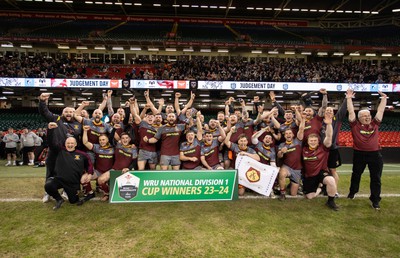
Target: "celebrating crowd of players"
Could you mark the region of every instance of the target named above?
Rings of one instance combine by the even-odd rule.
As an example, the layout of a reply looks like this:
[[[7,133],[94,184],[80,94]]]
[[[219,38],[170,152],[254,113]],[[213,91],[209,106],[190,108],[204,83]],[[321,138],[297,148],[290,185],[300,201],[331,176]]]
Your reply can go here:
[[[225,110],[218,113],[217,117],[205,123],[202,113],[192,107],[196,95],[192,92],[186,105],[181,110],[179,104],[180,93],[176,91],[174,104],[167,104],[163,113],[164,99],[159,99],[157,108],[151,100],[149,91],[145,92],[146,103],[142,111],[133,95],[115,114],[111,102],[112,91],[108,91],[98,109],[94,109],[91,118],[85,108],[90,104],[85,101],[76,109],[69,107],[65,108],[61,115],[54,114],[46,107],[50,94],[44,93],[39,96],[39,111],[48,121],[48,142],[49,148],[46,166],[45,202],[49,200],[49,194],[57,201],[54,210],[60,208],[64,200],[57,190],[63,188],[70,202],[80,205],[94,197],[95,193],[90,182],[94,179],[103,193],[102,200],[107,201],[109,197],[109,186],[110,170],[119,170],[124,173],[130,170],[152,170],[159,166],[163,170],[171,169],[198,170],[215,170],[235,168],[235,160],[238,155],[248,156],[267,165],[280,167],[277,182],[280,191],[279,200],[286,200],[286,178],[290,178],[289,195],[297,195],[301,184],[306,198],[314,198],[324,191],[328,197],[327,206],[335,211],[339,209],[336,204],[338,177],[336,170],[341,164],[337,141],[342,121],[348,110],[354,141],[354,156],[355,160],[350,190],[348,198],[353,199],[358,190],[362,172],[367,164],[371,172],[371,202],[374,209],[380,209],[380,180],[383,164],[379,151],[378,130],[386,103],[386,94],[380,93],[382,99],[373,120],[368,110],[360,111],[356,120],[352,100],[354,93],[350,88],[346,93],[346,98],[336,113],[328,106],[327,91],[321,88],[320,92],[323,96],[322,104],[318,111],[313,110],[305,101],[304,105],[292,106],[289,110],[285,110],[276,102],[274,92],[268,92],[274,108],[267,111],[257,95],[254,99],[254,107],[258,116],[254,119],[250,119],[244,100],[229,98],[225,104]],[[103,109],[107,106],[110,122],[103,121]],[[82,199],[77,198],[82,185],[85,195]],[[239,186],[239,195],[243,195],[245,190],[244,186]],[[235,108],[235,103],[239,104],[240,108]]]

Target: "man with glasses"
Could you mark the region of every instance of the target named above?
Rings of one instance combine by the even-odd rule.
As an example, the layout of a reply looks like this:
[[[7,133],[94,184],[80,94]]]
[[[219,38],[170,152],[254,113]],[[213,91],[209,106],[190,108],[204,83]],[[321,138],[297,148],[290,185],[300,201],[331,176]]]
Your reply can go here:
[[[349,114],[349,119],[353,140],[353,147],[354,151],[353,158],[353,165],[350,189],[348,196],[349,199],[354,199],[355,195],[359,190],[359,186],[362,174],[364,171],[367,164],[370,172],[370,199],[372,206],[375,210],[380,210],[381,178],[383,167],[383,159],[380,151],[379,138],[379,129],[387,102],[387,95],[381,92],[379,92],[381,99],[380,103],[377,109],[377,112],[373,120],[369,110],[360,110],[358,113],[358,121],[356,118],[352,99],[355,94],[350,88],[346,94],[347,102],[347,106]]]

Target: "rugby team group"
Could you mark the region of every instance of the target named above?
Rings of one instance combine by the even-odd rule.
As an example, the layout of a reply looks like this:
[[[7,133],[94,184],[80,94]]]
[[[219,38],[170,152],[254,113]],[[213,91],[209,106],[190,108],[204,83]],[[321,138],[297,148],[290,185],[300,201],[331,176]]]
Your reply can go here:
[[[339,177],[336,170],[341,164],[338,142],[338,138],[343,120],[347,115],[350,125],[354,144],[353,167],[349,192],[346,198],[353,199],[358,191],[362,173],[367,165],[371,173],[370,198],[372,208],[380,210],[381,179],[383,164],[379,143],[379,126],[382,120],[387,97],[384,93],[379,92],[381,99],[374,119],[369,110],[359,110],[356,118],[353,102],[355,94],[350,88],[345,94],[345,99],[336,112],[328,104],[328,92],[321,88],[322,102],[319,110],[314,110],[307,100],[308,94],[303,94],[301,104],[292,106],[286,110],[277,102],[273,91],[267,92],[273,107],[268,111],[259,96],[255,96],[253,100],[254,120],[250,116],[244,100],[231,98],[226,100],[224,109],[206,123],[202,112],[192,107],[197,94],[191,92],[190,98],[182,109],[179,104],[181,93],[176,91],[174,104],[165,104],[163,99],[158,100],[158,107],[151,101],[149,89],[144,94],[146,101],[141,111],[134,95],[115,113],[112,107],[111,98],[113,92],[109,90],[98,108],[94,110],[91,117],[86,109],[89,105],[89,101],[84,101],[77,108],[65,107],[60,115],[52,113],[48,108],[49,93],[42,93],[39,97],[39,113],[48,121],[47,136],[48,148],[46,162],[46,177],[44,202],[48,202],[51,196],[56,200],[55,211],[61,207],[65,199],[72,203],[79,205],[95,197],[96,189],[92,189],[91,181],[95,180],[98,187],[102,193],[101,201],[109,200],[109,188],[110,170],[119,170],[123,173],[132,170],[178,169],[193,170],[212,170],[216,173],[221,169],[235,168],[235,160],[238,155],[244,155],[267,165],[279,167],[279,172],[276,183],[279,200],[285,201],[287,194],[295,196],[301,191],[305,197],[311,199],[323,192],[328,196],[326,206],[336,211],[340,208],[335,202]],[[6,143],[7,167],[15,162],[16,138],[12,129],[2,139]],[[34,160],[32,149],[26,152],[31,166]],[[106,122],[103,116],[103,110],[107,107],[110,121]],[[246,188],[239,184],[239,195],[245,195]],[[79,197],[80,191],[84,193],[83,197]],[[291,182],[287,186],[287,177]],[[58,192],[63,187],[63,193]]]

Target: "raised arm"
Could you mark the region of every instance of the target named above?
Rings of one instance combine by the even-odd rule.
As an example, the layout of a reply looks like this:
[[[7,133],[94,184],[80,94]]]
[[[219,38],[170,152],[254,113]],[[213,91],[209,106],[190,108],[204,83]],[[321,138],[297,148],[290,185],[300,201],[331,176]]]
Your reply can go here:
[[[278,112],[276,107],[274,107],[271,111],[271,116],[270,114],[271,121],[274,125],[274,128],[279,129],[281,125],[280,124],[276,119],[274,115],[275,112]]]
[[[78,114],[77,112],[74,112],[74,118],[77,122],[82,123],[84,118],[80,115],[82,114]]]
[[[352,122],[356,120],[356,116],[355,113],[352,99],[355,95],[355,94],[352,89],[349,88],[346,92],[347,109],[349,113],[348,116],[349,123],[350,122]]]
[[[107,102],[108,116],[111,118],[115,112],[114,111],[112,105],[112,95],[113,91],[112,90],[108,90],[107,93]]]
[[[132,101],[130,101],[130,111],[132,114],[135,124],[139,124],[142,120],[142,118],[138,115],[136,111],[135,104],[136,100]],[[145,106],[148,105],[147,103]]]
[[[295,109],[295,113],[296,125],[299,125],[301,123],[302,117],[301,111],[302,107],[300,104],[299,106],[295,106],[294,109]]]
[[[61,149],[61,146],[54,146],[51,144],[55,141],[53,141],[54,133],[54,129],[58,127],[57,123],[53,122],[50,122],[48,125],[48,131],[47,133],[48,137],[48,141],[49,147],[59,149],[57,150]]]
[[[232,103],[234,102],[234,98],[233,97],[229,97],[229,98],[225,103],[225,116],[227,117],[232,113],[234,113],[234,108],[232,106],[233,104]]]
[[[274,92],[275,91],[270,91],[269,94],[269,96],[271,100],[273,107],[276,107],[278,110],[278,114],[282,116],[284,116],[285,112],[285,111],[281,105],[276,101],[276,96]]]
[[[92,150],[93,148],[93,144],[88,141],[88,131],[90,128],[90,126],[86,125],[84,126],[83,127],[83,131],[82,142],[87,149]]]
[[[182,114],[185,114],[188,109],[192,107],[193,103],[194,103],[195,97],[196,96],[195,93],[191,92],[189,101],[188,102],[185,106],[181,111]],[[178,115],[181,114],[177,112]]]
[[[251,138],[252,144],[254,145],[258,144],[259,140],[258,139],[262,134],[268,130],[269,130],[269,129],[268,125],[267,127],[265,127],[253,134]]]
[[[81,106],[80,104],[78,108],[76,108],[75,113],[79,115],[81,115],[82,110],[83,110],[88,106],[90,105],[89,101],[82,101]]]
[[[219,131],[220,135],[218,138],[218,139],[219,142],[223,142],[225,140],[226,136],[226,134],[224,128],[223,129],[219,121],[217,119],[216,121],[217,127]]]
[[[125,112],[125,116],[123,120],[123,125],[126,126],[129,124],[129,119],[131,114],[130,107],[130,103],[132,98],[129,99],[129,100],[125,102],[125,106],[124,108]]]
[[[263,115],[264,109],[264,105],[259,105],[258,107],[258,111],[256,119],[254,122],[254,125],[258,125],[262,121],[261,116]]]
[[[226,122],[226,127],[224,127],[224,132],[227,133],[230,131],[232,126],[230,121],[229,116]]]
[[[234,125],[228,133],[224,141],[225,145],[229,148],[231,148],[232,143],[231,143],[230,139],[233,133],[235,132],[236,128]]]
[[[377,112],[375,116],[375,119],[379,121],[382,121],[385,108],[387,104],[387,95],[380,91],[378,93],[380,94],[381,98],[380,104],[379,105],[377,109]]]
[[[148,104],[154,115],[158,113],[159,113],[157,109],[156,109],[154,105],[150,99],[149,94],[149,90],[147,90],[144,92],[144,96],[146,100],[147,105]]]
[[[200,119],[201,112],[199,110],[196,115],[197,120],[196,118],[197,134],[197,140],[200,141],[203,139],[203,130]]]
[[[347,110],[347,99],[344,99],[337,112],[336,117],[338,121],[343,121],[343,120],[345,117]]]
[[[179,104],[179,98],[181,97],[181,93],[180,92],[176,92],[175,94],[174,107],[177,115],[179,116],[181,114],[181,110]]]
[[[318,111],[318,115],[321,117],[324,117],[324,113],[328,103],[327,93],[326,89],[322,88],[321,90],[320,88],[320,93],[323,95],[322,104]]]
[[[246,109],[246,105],[244,100],[242,98],[240,102],[240,103],[242,110],[242,118],[244,121],[248,121],[247,120],[249,117],[249,115]]]
[[[301,116],[301,120],[299,126],[297,134],[297,140],[298,138],[301,142],[303,140],[304,136],[305,123],[306,119],[304,111]]]
[[[105,93],[103,93],[103,99],[98,108],[99,109],[102,111],[103,111],[107,104],[108,95]]]
[[[158,108],[156,114],[161,113],[162,113],[163,107],[165,102],[164,98],[162,98],[158,100],[159,107]]]
[[[48,107],[47,106],[47,102],[50,96],[50,94],[48,93],[42,93],[39,97],[39,114],[43,117],[44,117],[47,122],[55,122],[58,117],[58,115],[56,115],[49,111]]]
[[[325,112],[325,116],[324,121],[326,124],[325,139],[324,137],[323,144],[324,144],[326,148],[330,148],[332,144],[333,129],[332,125],[332,121],[333,115],[331,114],[326,114]]]

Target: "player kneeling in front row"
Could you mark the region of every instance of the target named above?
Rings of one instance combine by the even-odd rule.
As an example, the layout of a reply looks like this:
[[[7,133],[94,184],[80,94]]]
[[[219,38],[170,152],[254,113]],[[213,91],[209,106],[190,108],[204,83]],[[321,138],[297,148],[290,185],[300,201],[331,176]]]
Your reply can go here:
[[[326,113],[324,120],[326,127],[325,138],[321,144],[319,135],[315,134],[309,134],[307,141],[307,145],[303,147],[302,154],[303,154],[304,174],[303,190],[307,199],[311,199],[319,195],[321,188],[319,187],[321,183],[325,185],[328,195],[328,200],[326,204],[328,207],[336,211],[339,209],[334,200],[337,189],[335,179],[329,171],[327,163],[329,152],[332,142],[333,129],[332,126],[332,114]]]
[[[60,208],[64,201],[57,189],[63,188],[68,196],[68,199],[71,204],[79,203],[79,198],[78,194],[80,190],[80,184],[86,185],[90,185],[90,176],[93,172],[93,168],[90,159],[86,153],[78,150],[76,150],[77,143],[75,137],[68,137],[65,142],[65,147],[59,146],[52,146],[55,148],[59,148],[59,152],[55,164],[55,176],[48,178],[45,184],[45,191],[56,200],[56,205],[52,208],[56,210]],[[54,121],[48,124],[48,133],[49,143],[52,143],[53,129],[58,127]]]

